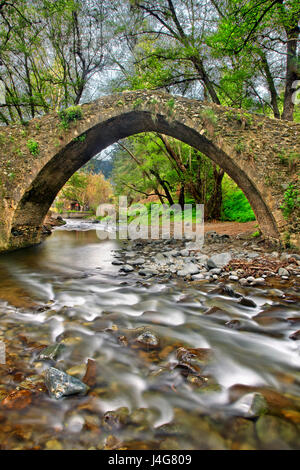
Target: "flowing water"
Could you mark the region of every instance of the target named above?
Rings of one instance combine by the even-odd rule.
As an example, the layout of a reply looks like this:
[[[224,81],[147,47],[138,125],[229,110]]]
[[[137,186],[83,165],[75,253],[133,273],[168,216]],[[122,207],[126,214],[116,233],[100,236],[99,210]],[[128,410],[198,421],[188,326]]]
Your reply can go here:
[[[122,248],[117,241],[99,240],[95,230],[77,230],[74,224],[57,231],[41,246],[0,256],[0,339],[6,343],[6,364],[0,365],[0,397],[6,405],[0,408],[0,449],[226,449],[299,448],[300,412],[300,359],[299,342],[288,338],[299,326],[299,290],[294,286],[237,289],[255,301],[258,307],[250,308],[237,305],[237,299],[220,293],[212,282],[190,283],[173,280],[142,280],[136,274],[120,275],[118,266],[111,265],[115,251]],[[89,358],[96,362],[94,382],[86,396],[73,396],[58,400],[50,398],[43,384],[43,374],[50,364],[82,379]],[[41,346],[61,342],[65,347],[63,355],[53,364],[37,360],[37,353]],[[156,348],[144,347],[136,341],[144,327],[160,339]],[[28,390],[25,401],[4,399],[12,392]],[[179,347],[204,349],[183,359],[178,352]],[[258,413],[248,411],[253,397],[264,402]]]

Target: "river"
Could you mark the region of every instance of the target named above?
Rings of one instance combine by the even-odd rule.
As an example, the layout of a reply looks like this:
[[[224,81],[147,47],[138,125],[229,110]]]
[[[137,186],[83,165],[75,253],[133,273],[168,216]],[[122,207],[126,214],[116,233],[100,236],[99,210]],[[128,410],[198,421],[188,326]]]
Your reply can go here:
[[[191,283],[175,280],[144,280],[133,274],[121,275],[118,266],[111,265],[115,252],[123,248],[116,240],[100,240],[90,225],[84,230],[69,225],[57,230],[40,246],[0,256],[0,339],[6,343],[6,364],[0,365],[0,397],[6,405],[0,407],[0,449],[300,449],[300,358],[299,342],[288,338],[299,326],[300,289],[287,283],[285,287],[246,288],[247,296],[255,301],[256,308],[237,306],[236,299],[220,293],[213,282]],[[43,373],[51,365],[81,379],[84,375],[88,359],[95,361],[96,371],[93,384],[86,396],[72,396],[57,400],[50,397],[43,384]],[[53,364],[38,360],[37,353],[41,347],[58,342],[65,346],[62,356]],[[160,340],[155,347],[143,347],[136,339],[146,329]],[[8,395],[23,390],[31,391],[24,395],[27,402],[5,399]]]

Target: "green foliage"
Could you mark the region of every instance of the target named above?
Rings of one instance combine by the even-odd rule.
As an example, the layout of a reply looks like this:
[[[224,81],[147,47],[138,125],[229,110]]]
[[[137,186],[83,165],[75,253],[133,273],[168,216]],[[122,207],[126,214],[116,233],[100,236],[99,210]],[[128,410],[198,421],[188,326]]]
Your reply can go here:
[[[244,112],[237,112],[233,110],[230,110],[225,112],[226,120],[230,122],[236,122],[245,127],[245,128],[249,128],[253,123],[253,117],[250,113]]]
[[[287,248],[290,248],[291,246],[290,240],[291,236],[291,235],[287,230],[285,233],[284,231],[283,237],[284,243]]]
[[[58,114],[61,121],[61,125],[64,129],[68,129],[70,123],[75,121],[80,120],[83,118],[83,114],[82,109],[80,106],[72,106],[61,111],[60,110]]]
[[[143,103],[143,100],[140,98],[136,99],[133,103],[133,108],[136,109],[140,108]]]
[[[71,177],[61,191],[61,196],[66,199],[69,200],[76,200],[82,203],[82,195],[84,192],[87,186],[88,182],[88,178],[86,174],[81,172],[75,172]]]
[[[170,110],[173,110],[175,105],[175,100],[176,99],[172,98],[167,102],[167,106],[168,106]]]
[[[288,166],[289,170],[293,170],[296,163],[299,160],[300,154],[296,152],[287,153],[285,149],[282,149],[280,153],[278,155],[280,162],[283,165]]]
[[[201,116],[204,120],[209,122],[210,124],[214,126],[217,125],[218,117],[216,113],[211,109],[203,109],[201,112]]]
[[[222,211],[221,220],[225,221],[226,220],[230,221],[245,222],[255,220],[255,216],[253,211],[245,195],[230,178],[226,176],[223,181],[223,196]]]
[[[20,148],[18,148],[16,149],[16,153],[19,157],[23,157],[24,156],[23,153]]]
[[[300,208],[300,198],[299,191],[295,184],[291,183],[290,183],[287,189],[284,194],[284,201],[282,205],[281,206],[282,211],[285,218],[289,218],[295,210]]]
[[[236,152],[240,154],[241,153],[245,150],[245,143],[243,141],[239,140],[235,145],[235,147],[234,147],[236,151]]]
[[[83,134],[82,135],[77,137],[72,140],[75,142],[84,142],[86,140],[86,136],[87,135]]]
[[[260,236],[261,234],[261,233],[258,229],[258,231],[253,232],[251,235],[252,238],[256,238]]]
[[[39,153],[39,146],[38,142],[33,139],[29,139],[27,142],[27,146],[30,152],[33,156],[37,156]]]

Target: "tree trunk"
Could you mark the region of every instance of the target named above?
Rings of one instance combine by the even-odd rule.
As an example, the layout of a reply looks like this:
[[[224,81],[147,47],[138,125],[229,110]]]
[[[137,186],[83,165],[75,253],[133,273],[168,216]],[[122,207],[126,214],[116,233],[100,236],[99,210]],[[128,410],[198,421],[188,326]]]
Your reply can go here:
[[[191,60],[200,77],[200,79],[204,85],[213,102],[219,105],[221,104],[213,85],[209,79],[209,78],[204,68],[202,61],[199,57],[195,56],[191,58]]]
[[[224,175],[224,169],[217,169],[216,165],[214,165],[214,188],[213,193],[207,205],[208,209],[206,215],[208,219],[219,220],[221,216],[222,196],[222,182]]]
[[[271,100],[271,104],[273,111],[274,117],[279,119],[280,117],[280,112],[278,106],[278,97],[274,82],[269,66],[266,55],[261,51],[259,55],[260,55],[264,72],[265,72],[267,82],[270,94]]]
[[[160,184],[164,191],[167,199],[170,205],[174,205],[174,201],[172,197],[167,184],[166,181],[161,178],[159,174],[156,170],[150,170],[150,173],[154,175],[156,178],[159,184]]]
[[[185,188],[183,183],[182,183],[180,188],[179,199],[178,198],[178,203],[180,206],[182,210],[184,210],[185,198]]]
[[[300,73],[297,55],[297,42],[299,35],[299,28],[297,24],[292,28],[286,30],[287,38],[287,48],[286,71],[286,79],[284,99],[284,105],[283,112],[281,118],[287,120],[292,121],[293,119],[294,108],[293,95],[295,91],[293,87],[295,81],[300,80]]]

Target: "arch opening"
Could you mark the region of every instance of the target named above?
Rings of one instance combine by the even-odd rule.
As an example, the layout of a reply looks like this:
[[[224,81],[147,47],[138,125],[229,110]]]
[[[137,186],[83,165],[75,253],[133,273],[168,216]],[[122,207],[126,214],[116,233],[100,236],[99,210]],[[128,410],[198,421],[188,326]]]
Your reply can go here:
[[[177,139],[200,151],[220,166],[236,183],[246,196],[253,210],[264,235],[272,238],[279,239],[279,232],[274,218],[263,197],[257,187],[249,177],[230,156],[206,137],[191,127],[176,120],[172,121],[162,114],[154,115],[148,111],[140,111],[136,110],[124,113],[94,125],[84,132],[85,138],[84,142],[72,141],[52,157],[40,171],[22,197],[15,211],[11,227],[10,246],[14,248],[20,248],[20,241],[22,237],[22,247],[32,245],[40,242],[43,221],[57,194],[71,176],[94,156],[119,140],[136,134],[148,132],[158,132]]]

